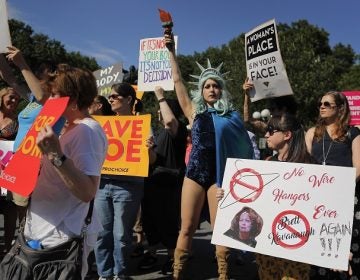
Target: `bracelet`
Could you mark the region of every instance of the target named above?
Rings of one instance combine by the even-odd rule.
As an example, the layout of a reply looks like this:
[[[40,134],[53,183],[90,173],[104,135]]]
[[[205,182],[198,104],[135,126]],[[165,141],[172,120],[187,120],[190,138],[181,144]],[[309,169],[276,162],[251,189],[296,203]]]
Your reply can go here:
[[[160,103],[165,101],[167,100],[163,97],[164,98],[161,98],[157,101]]]

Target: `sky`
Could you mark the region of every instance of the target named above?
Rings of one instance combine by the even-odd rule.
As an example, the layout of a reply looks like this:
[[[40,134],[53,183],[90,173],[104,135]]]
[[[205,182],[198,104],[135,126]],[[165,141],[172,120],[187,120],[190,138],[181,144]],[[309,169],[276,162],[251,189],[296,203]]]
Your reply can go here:
[[[192,55],[196,52],[203,52],[209,47],[219,47],[240,35],[271,19],[275,19],[277,23],[285,23],[290,24],[301,19],[305,19],[328,32],[331,47],[338,43],[350,44],[356,53],[360,54],[360,25],[359,20],[360,0],[257,0],[253,1],[235,0],[101,0],[63,0],[59,1],[45,0],[7,0],[9,17],[20,20],[31,26],[36,33],[42,33],[62,43],[68,51],[78,51],[82,54],[95,58],[101,67],[106,67],[119,62],[123,62],[123,66],[126,70],[132,65],[138,66],[139,48],[139,41],[145,38],[162,37],[162,29],[159,17],[158,8],[171,12],[174,23],[173,32],[179,37],[178,46],[178,54]]]

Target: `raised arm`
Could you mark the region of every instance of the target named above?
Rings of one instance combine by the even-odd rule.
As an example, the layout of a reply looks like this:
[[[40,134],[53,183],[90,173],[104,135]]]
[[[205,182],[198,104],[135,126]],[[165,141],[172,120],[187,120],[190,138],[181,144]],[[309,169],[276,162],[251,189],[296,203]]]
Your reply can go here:
[[[190,126],[192,126],[194,115],[194,108],[192,102],[190,98],[187,90],[183,82],[179,66],[176,58],[175,49],[175,43],[172,35],[164,34],[165,41],[170,53],[170,60],[172,71],[172,75],[175,87],[177,98],[186,118],[188,119]]]
[[[6,59],[3,54],[0,54],[0,77],[11,87],[23,98],[27,100],[29,99],[28,93],[27,89],[23,86],[19,84],[16,78],[6,60]]]
[[[249,122],[250,118],[249,111],[250,106],[250,102],[249,91],[253,88],[253,84],[249,81],[249,78],[246,78],[246,79],[242,87],[243,87],[244,92],[244,96],[243,113],[243,118],[244,122]]]
[[[48,97],[48,95],[44,92],[38,79],[34,74],[26,62],[20,50],[13,46],[9,46],[8,49],[7,59],[13,62],[20,70],[28,86],[35,97],[40,103],[45,103]]]
[[[171,135],[174,136],[177,134],[179,123],[171,109],[167,103],[165,98],[164,95],[164,91],[162,87],[156,86],[155,89],[155,94],[160,106],[160,112],[164,123],[165,129],[169,130]]]

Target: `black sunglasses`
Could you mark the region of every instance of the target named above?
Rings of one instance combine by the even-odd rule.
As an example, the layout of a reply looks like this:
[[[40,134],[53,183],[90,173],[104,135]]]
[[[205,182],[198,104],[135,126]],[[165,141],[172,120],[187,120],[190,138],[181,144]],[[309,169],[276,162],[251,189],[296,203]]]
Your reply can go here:
[[[326,109],[327,107],[328,109],[337,107],[336,104],[331,104],[330,102],[326,101],[324,102],[319,102],[318,104],[318,108],[321,108],[323,105]]]
[[[271,125],[268,125],[266,128],[265,132],[268,133],[269,133],[270,136],[274,136],[272,135],[277,132],[282,132],[282,130],[280,129],[275,128]]]
[[[112,94],[107,97],[109,100],[112,99],[120,99],[118,98],[122,95],[116,94]]]

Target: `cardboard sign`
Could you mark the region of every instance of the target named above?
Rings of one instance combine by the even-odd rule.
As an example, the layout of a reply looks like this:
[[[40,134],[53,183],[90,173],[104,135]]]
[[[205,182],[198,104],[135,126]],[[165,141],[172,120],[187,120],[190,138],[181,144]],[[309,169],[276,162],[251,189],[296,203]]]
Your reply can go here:
[[[150,134],[150,127],[151,115],[127,116],[93,116],[101,125],[108,139],[108,150],[106,158],[102,168],[102,174],[106,174],[132,176],[147,177],[148,175],[149,162],[148,149],[146,146],[146,140]]]
[[[165,90],[174,90],[174,84],[171,71],[171,67],[169,57],[169,52],[167,48],[163,37],[159,37],[157,38],[149,38],[140,40],[139,64],[138,71],[138,89],[141,91],[154,91],[155,86],[160,86]],[[175,48],[177,48],[177,36],[174,36]]]
[[[6,53],[7,51],[7,47],[12,45],[11,40],[8,22],[8,16],[7,9],[6,0],[0,0],[0,35],[1,33],[0,40],[0,53]]]
[[[354,209],[355,181],[355,168],[293,163],[236,159],[228,159],[223,180],[224,197],[219,203],[212,239],[212,243],[225,246],[311,264],[336,269],[347,270],[350,247]]]
[[[9,162],[2,171],[0,175],[0,186],[1,186],[9,190],[24,196],[28,196],[34,189],[37,179],[40,167],[41,153],[36,143],[36,138],[40,130],[47,125],[53,126],[63,113],[68,103],[69,97],[61,97],[63,98],[50,99],[46,102],[39,114],[36,118],[32,126],[24,138],[18,149]]]
[[[347,92],[343,92],[343,93],[346,97],[348,101],[350,109],[350,116],[351,114],[350,121],[349,125],[360,125],[360,91],[345,91]]]
[[[245,34],[245,51],[246,57],[247,77],[253,82],[254,87],[250,92],[250,98],[252,102],[266,98],[276,97],[280,96],[293,94],[287,75],[281,55],[280,51],[275,20],[271,20],[259,26]]]
[[[117,64],[112,65],[103,69],[100,69],[93,72],[94,76],[95,76],[98,90],[98,94],[106,97],[110,94],[111,90],[111,86],[116,83],[119,83],[123,81],[123,68],[121,63],[117,63]]]

